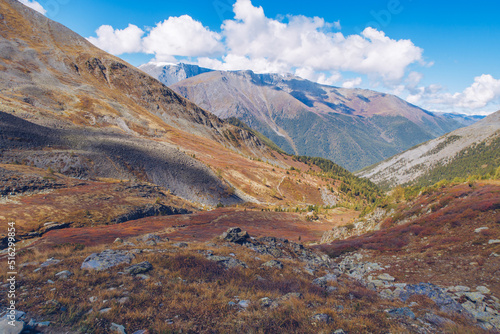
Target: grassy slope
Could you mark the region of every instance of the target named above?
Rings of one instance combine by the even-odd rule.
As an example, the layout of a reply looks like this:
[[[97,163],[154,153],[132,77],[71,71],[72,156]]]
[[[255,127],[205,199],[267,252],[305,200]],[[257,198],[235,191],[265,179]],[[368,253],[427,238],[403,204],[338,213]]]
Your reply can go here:
[[[346,253],[363,250],[369,253],[366,257],[374,261],[392,265],[391,274],[402,281],[412,283],[431,281],[444,286],[457,285],[475,286],[488,285],[495,295],[500,294],[500,283],[495,272],[500,267],[500,259],[490,254],[500,252],[500,244],[488,244],[489,239],[497,239],[500,232],[500,181],[479,181],[475,183],[439,185],[425,189],[420,195],[411,194],[412,188],[407,188],[408,201],[399,198],[399,204],[391,204],[395,212],[383,222],[381,230],[367,233],[361,236],[333,242],[320,248],[335,257]],[[480,227],[489,227],[479,233],[475,233],[474,230]],[[452,265],[453,271],[449,272]]]
[[[497,169],[500,165],[500,136],[488,142],[483,142],[467,148],[458,153],[450,163],[438,166],[429,171],[419,179],[415,180],[414,184],[421,186],[426,186],[431,185],[444,179],[449,180],[456,178],[463,178],[471,175],[488,176],[486,175],[494,176]]]

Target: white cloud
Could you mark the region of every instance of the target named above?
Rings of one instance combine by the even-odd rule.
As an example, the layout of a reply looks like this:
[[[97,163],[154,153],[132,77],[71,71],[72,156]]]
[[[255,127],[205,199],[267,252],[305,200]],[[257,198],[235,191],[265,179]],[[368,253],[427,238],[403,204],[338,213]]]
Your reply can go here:
[[[474,78],[474,82],[468,87],[461,92],[452,93],[446,92],[442,86],[436,84],[432,84],[428,86],[418,86],[412,85],[421,79],[419,75],[411,75],[411,72],[406,81],[407,85],[398,93],[405,91],[409,92],[405,99],[410,103],[417,104],[427,109],[431,110],[449,112],[456,112],[470,114],[487,114],[495,111],[500,108],[500,81],[489,74],[484,74]]]
[[[344,88],[355,88],[360,86],[362,82],[362,79],[359,77],[356,78],[347,80],[342,84],[343,89]]]
[[[19,0],[22,4],[35,10],[44,15],[47,13],[47,12],[39,2],[32,0]]]
[[[325,85],[329,85],[331,86],[338,82],[342,79],[342,75],[338,72],[334,71],[326,73],[318,72],[313,69],[309,67],[303,67],[295,69],[295,75],[305,79]]]
[[[409,65],[416,63],[426,65],[422,57],[423,50],[415,45],[409,40],[397,40],[389,38],[384,32],[368,27],[360,34],[346,36],[341,31],[340,21],[326,22],[323,18],[298,15],[283,16],[278,19],[267,18],[263,8],[254,6],[250,0],[237,0],[233,7],[234,18],[223,22],[220,33],[211,30],[189,16],[171,17],[157,24],[146,32],[132,24],[122,30],[114,29],[110,26],[102,26],[96,31],[97,37],[88,38],[92,43],[116,55],[128,52],[142,52],[155,55],[156,61],[175,61],[177,57],[190,57],[191,61],[201,66],[224,70],[244,70],[249,69],[259,73],[266,72],[295,73],[308,79],[327,84],[332,84],[341,80],[341,72],[348,71],[367,76],[375,86],[382,83],[392,86],[401,84]],[[357,83],[348,81],[345,85],[352,85]],[[414,73],[415,78],[408,78],[414,80],[419,78]]]
[[[119,29],[113,29],[113,27],[108,25],[103,25],[96,30],[97,37],[89,37],[87,40],[98,47],[113,54],[118,55],[125,53],[133,53],[142,51],[142,43],[141,39],[145,32],[133,24],[129,24],[127,28],[121,30]]]
[[[491,102],[500,98],[500,81],[489,75],[484,74],[475,78],[473,84],[461,93],[457,93],[452,96],[456,106],[465,108],[476,109],[484,107]]]
[[[310,18],[302,16],[289,16],[286,23],[273,19],[267,18],[262,7],[254,7],[250,0],[238,0],[233,7],[235,15],[235,19],[223,21],[222,31],[229,54],[235,56],[247,58],[250,65],[256,60],[264,60],[270,63],[280,63],[286,65],[289,69],[305,67],[318,71],[351,71],[378,77],[388,82],[401,80],[404,76],[407,67],[411,64],[417,62],[424,64],[422,57],[423,50],[417,47],[409,40],[393,40],[386,36],[384,32],[371,28],[366,28],[361,35],[344,36],[341,32],[332,32],[328,30],[333,25],[318,17]],[[257,70],[254,66],[248,69]],[[228,63],[228,58],[223,60]]]
[[[199,22],[187,15],[183,15],[179,17],[171,17],[156,25],[143,40],[143,51],[150,54],[155,54],[157,60],[161,60],[168,59],[173,56],[180,56],[195,57],[213,55],[224,50],[220,42],[221,36],[217,33],[211,31]]]

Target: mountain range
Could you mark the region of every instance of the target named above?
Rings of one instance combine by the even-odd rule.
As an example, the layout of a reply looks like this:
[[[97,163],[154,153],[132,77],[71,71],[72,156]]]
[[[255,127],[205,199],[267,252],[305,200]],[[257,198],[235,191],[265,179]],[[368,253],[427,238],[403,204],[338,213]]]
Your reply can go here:
[[[327,158],[352,171],[357,170],[380,161],[427,140],[432,139],[470,123],[475,120],[435,114],[410,104],[395,96],[362,89],[348,89],[322,85],[291,75],[265,74],[256,74],[251,71],[211,71],[191,65],[168,65],[152,63],[139,67],[166,84],[175,91],[201,107],[224,119],[236,117],[274,142],[287,153]],[[164,75],[181,71],[182,75]],[[172,84],[178,77],[187,78]],[[189,74],[201,72],[191,77]]]
[[[471,175],[494,175],[496,170],[500,165],[500,110],[467,127],[458,129],[435,139],[426,142],[359,172],[358,176],[368,178],[377,184],[386,187],[412,184],[431,185],[443,179],[453,180],[455,178],[461,178]]]
[[[79,178],[107,178],[145,181],[164,187],[173,194],[202,205],[231,204],[247,202],[295,204],[330,203],[327,188],[336,189],[338,185],[314,176],[307,176],[308,183],[295,184],[294,179],[301,176],[286,174],[291,167],[306,171],[312,168],[270,148],[253,133],[224,121],[179,95],[155,79],[120,59],[102,51],[74,32],[13,0],[1,1],[0,60],[0,163],[19,163],[41,168],[46,168]]]

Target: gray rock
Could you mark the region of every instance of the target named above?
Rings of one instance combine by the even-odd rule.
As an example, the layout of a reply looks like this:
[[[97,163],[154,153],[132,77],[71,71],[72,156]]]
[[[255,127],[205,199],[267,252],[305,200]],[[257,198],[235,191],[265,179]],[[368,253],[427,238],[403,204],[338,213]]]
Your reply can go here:
[[[389,299],[391,300],[395,298],[395,297],[392,290],[388,289],[384,289],[378,294],[382,297],[380,298]]]
[[[244,243],[250,238],[247,232],[246,231],[242,231],[240,227],[233,227],[235,228],[230,228],[220,236],[220,238],[229,242],[240,244]]]
[[[415,314],[411,311],[411,309],[407,307],[401,307],[403,308],[398,308],[387,310],[387,313],[391,316],[398,318],[407,318],[414,319],[416,318]]]
[[[51,322],[49,321],[42,321],[44,322],[39,322],[37,323],[37,327],[47,327],[49,326]]]
[[[99,310],[99,313],[103,314],[106,313],[110,312],[112,309],[113,308],[106,308]]]
[[[143,261],[143,262],[133,265],[124,269],[124,273],[127,274],[132,275],[136,275],[140,274],[145,273],[153,269],[153,268],[152,264],[147,261]]]
[[[263,307],[269,307],[271,306],[273,301],[268,297],[264,297],[259,300],[259,302],[262,308]]]
[[[484,300],[485,296],[482,294],[478,292],[466,292],[464,293],[463,293],[467,298],[468,299],[476,303],[478,302],[482,302]]]
[[[240,300],[237,305],[242,308],[248,308],[250,305],[250,301],[248,300]]]
[[[331,274],[330,274],[325,275],[325,276],[317,278],[312,281],[312,285],[313,284],[320,286],[326,286],[328,282],[335,282],[337,281],[337,277],[335,275]]]
[[[261,265],[264,267],[279,269],[283,269],[283,264],[279,261],[275,260],[271,260],[271,261],[266,262]]]
[[[247,266],[245,262],[239,260],[232,257],[218,256],[208,256],[207,259],[214,261],[223,265],[227,268],[231,268],[240,267],[247,268]]]
[[[61,262],[62,261],[54,258],[50,258],[48,259],[40,265],[41,268],[57,264]]]
[[[136,275],[135,276],[135,277],[143,280],[147,280],[151,278],[150,277],[149,275],[142,274],[138,274]]]
[[[388,274],[384,273],[385,274],[381,274],[377,276],[378,279],[384,281],[388,281],[392,282],[395,281],[395,278]]]
[[[161,239],[158,235],[152,234],[150,233],[145,235],[140,238],[137,238],[138,241],[146,242],[151,241],[155,241],[153,242],[158,243],[162,241]]]
[[[488,287],[482,286],[478,286],[477,288],[476,286],[476,291],[477,291],[482,294],[490,294],[490,289],[486,288]]]
[[[92,303],[96,302],[98,299],[97,297],[93,296],[89,298],[89,301]]]
[[[183,248],[188,247],[188,244],[184,242],[177,242],[179,243],[175,243],[172,245],[176,247]]]
[[[136,331],[133,333],[131,334],[149,334],[149,331],[147,330],[139,330],[137,331]]]
[[[337,288],[332,286],[328,286],[326,289],[326,290],[328,293],[332,293],[338,290]]]
[[[120,304],[124,304],[128,302],[130,299],[129,297],[123,297],[119,299],[118,298],[118,303]]]
[[[454,324],[454,322],[452,320],[436,315],[432,313],[426,313],[424,316],[424,320],[436,326],[440,327],[444,326],[448,324]]]
[[[48,281],[47,279],[47,283],[50,284],[54,284],[55,282],[49,279]]]
[[[126,251],[114,250],[107,249],[99,253],[94,253],[87,257],[81,265],[81,269],[96,270],[98,271],[103,270],[122,264],[126,263],[130,263],[135,256]]]
[[[496,244],[500,243],[500,239],[492,239],[488,241],[488,244]]]
[[[420,283],[406,286],[404,291],[400,294],[399,298],[403,301],[405,301],[409,298],[414,295],[425,295],[431,299],[440,307],[442,311],[447,312],[452,312],[463,313],[467,311],[458,303],[454,300],[448,295],[440,288],[433,284],[429,283]]]
[[[311,319],[316,322],[325,323],[327,324],[332,322],[333,319],[327,314],[323,313],[318,314],[314,315]]]
[[[479,227],[481,228],[477,228],[473,231],[476,233],[479,233],[484,230],[488,230],[490,228],[486,227]]]
[[[342,329],[338,329],[334,331],[333,334],[346,334],[346,332]]]
[[[62,271],[54,275],[59,279],[67,279],[74,274],[67,270],[63,270],[65,271]]]
[[[280,300],[284,301],[287,300],[294,298],[299,299],[303,299],[303,297],[302,293],[294,292],[290,292],[281,297]]]
[[[110,330],[112,332],[114,332],[122,334],[126,334],[125,327],[121,325],[119,325],[115,323],[111,323]]]
[[[457,292],[469,292],[470,290],[470,288],[466,286],[462,286],[458,285],[458,286],[451,287],[449,290]]]
[[[10,325],[9,322],[10,320],[3,318],[0,322],[0,333],[5,334],[19,334],[23,331],[25,327],[25,323],[22,321],[14,320],[14,326]]]

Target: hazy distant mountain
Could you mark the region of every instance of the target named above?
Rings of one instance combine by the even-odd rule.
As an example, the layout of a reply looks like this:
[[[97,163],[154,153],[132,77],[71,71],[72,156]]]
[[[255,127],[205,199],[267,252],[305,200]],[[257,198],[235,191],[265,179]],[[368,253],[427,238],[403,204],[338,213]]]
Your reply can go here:
[[[473,124],[480,120],[485,118],[487,116],[481,115],[468,115],[464,114],[448,113],[434,113],[437,115],[445,117],[449,119],[452,119],[460,123],[465,126],[468,126]]]
[[[406,102],[395,96],[362,89],[346,89],[322,85],[290,75],[264,74],[256,74],[251,71],[237,71],[233,72],[211,71],[184,80],[169,86],[175,91],[207,110],[222,118],[237,117],[254,129],[262,133],[288,153],[328,158],[350,170],[357,170],[390,157],[426,140],[432,139],[463,126],[460,122],[452,118],[433,114]]]
[[[375,165],[371,166],[360,172],[358,176],[368,178],[377,184],[388,187],[405,184],[417,183],[422,184],[431,184],[444,179],[451,180],[456,177],[466,177],[471,174],[483,175],[489,173],[494,173],[500,164],[500,111],[497,112],[470,126],[459,129],[440,137],[417,146]]]
[[[150,62],[139,66],[139,70],[140,69],[152,76],[158,79],[159,81],[168,86],[188,78],[204,73],[212,71],[211,69],[203,68],[196,65],[185,64],[183,63],[176,64],[161,62]]]

